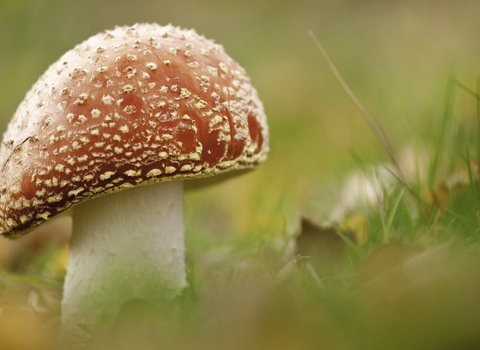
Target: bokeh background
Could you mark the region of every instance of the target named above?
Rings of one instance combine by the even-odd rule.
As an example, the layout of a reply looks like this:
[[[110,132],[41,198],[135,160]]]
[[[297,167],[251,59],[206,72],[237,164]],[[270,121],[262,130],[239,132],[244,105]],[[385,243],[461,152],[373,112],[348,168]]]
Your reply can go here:
[[[192,28],[224,45],[228,53],[246,69],[264,102],[271,130],[271,151],[268,161],[255,172],[214,187],[186,194],[187,234],[191,237],[200,232],[217,237],[229,235],[262,234],[283,235],[295,229],[300,213],[315,211],[319,204],[327,212],[330,201],[335,203],[335,196],[324,196],[325,191],[335,186],[348,171],[358,167],[354,154],[366,163],[384,161],[387,157],[354,105],[331,74],[307,32],[313,30],[350,86],[381,121],[395,149],[399,150],[407,144],[429,139],[445,108],[445,96],[449,79],[455,78],[474,90],[480,68],[480,20],[480,2],[472,0],[414,0],[392,1],[370,0],[221,0],[184,1],[154,0],[0,0],[0,131],[4,128],[27,91],[48,66],[76,44],[104,29],[139,22],[155,22]],[[466,110],[475,104],[464,96]],[[466,117],[459,110],[458,118]]]
[[[419,150],[431,158],[436,154],[457,152],[455,160],[468,158],[464,153],[472,139],[454,128],[476,128],[476,101],[469,93],[451,84],[454,79],[476,92],[480,74],[480,0],[220,0],[0,0],[0,132],[4,129],[27,91],[50,64],[78,43],[103,30],[139,22],[155,22],[192,28],[224,45],[226,51],[246,69],[264,104],[270,127],[270,152],[268,161],[253,172],[215,186],[186,193],[187,260],[192,291],[186,291],[186,304],[193,303],[182,315],[193,323],[160,318],[144,323],[120,325],[113,334],[117,349],[157,349],[159,340],[171,342],[165,348],[232,349],[232,338],[240,349],[290,349],[307,348],[346,349],[410,349],[415,347],[423,349],[479,348],[478,253],[474,258],[461,249],[455,254],[436,246],[418,257],[416,268],[396,277],[388,269],[435,243],[435,225],[428,222],[427,243],[421,241],[422,221],[402,238],[416,236],[415,245],[394,244],[375,250],[363,271],[386,270],[387,280],[376,280],[364,294],[348,289],[369,276],[349,273],[350,264],[343,272],[321,280],[329,288],[315,286],[316,279],[308,279],[306,288],[287,283],[287,292],[266,297],[256,278],[252,284],[244,283],[248,272],[264,260],[250,257],[270,252],[267,244],[255,250],[263,240],[269,240],[275,260],[281,255],[283,242],[299,230],[301,214],[317,219],[332,212],[346,195],[338,189],[351,172],[389,161],[387,156],[360,113],[332,75],[307,32],[311,30],[321,42],[349,85],[383,126],[395,152],[401,155],[410,148]],[[70,219],[64,216],[56,226],[45,226],[21,243],[12,245],[0,240],[0,348],[5,349],[52,349],[57,328]],[[446,110],[450,110],[454,122],[443,128],[441,124]],[[149,334],[161,332],[151,347],[142,346]],[[60,249],[37,251],[48,242],[58,241]],[[452,143],[438,144],[443,129]],[[33,254],[37,262],[27,265],[24,256]],[[413,221],[406,208],[400,217]],[[478,222],[468,217],[474,228],[478,237]],[[312,225],[309,231],[326,233]],[[350,253],[363,253],[350,245]],[[296,308],[307,299],[306,307]],[[454,228],[443,236],[454,235]]]

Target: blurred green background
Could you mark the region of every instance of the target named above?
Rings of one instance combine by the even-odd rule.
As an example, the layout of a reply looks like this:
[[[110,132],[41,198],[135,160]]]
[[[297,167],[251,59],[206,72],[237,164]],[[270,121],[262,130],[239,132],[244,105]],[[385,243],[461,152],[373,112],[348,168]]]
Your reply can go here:
[[[309,29],[315,33],[351,87],[383,123],[395,150],[414,140],[427,139],[440,121],[445,105],[445,95],[448,79],[454,77],[474,90],[480,66],[479,14],[480,2],[472,0],[453,1],[309,0],[180,1],[136,0],[0,0],[0,129],[3,130],[26,92],[48,66],[76,44],[105,29],[138,22],[155,22],[192,28],[224,45],[226,51],[246,69],[264,102],[271,130],[271,151],[268,161],[255,172],[217,186],[188,194],[186,200],[187,231],[190,236],[196,231],[219,237],[252,233],[282,234],[295,228],[299,213],[311,211],[324,189],[332,186],[350,170],[358,167],[351,154],[355,153],[366,163],[386,160],[384,153],[351,101],[336,82],[307,33]],[[474,106],[466,96],[467,106]]]
[[[341,89],[309,36],[308,29],[314,32],[351,88],[381,122],[395,151],[399,153],[410,144],[428,152],[429,159],[446,152],[451,171],[459,159],[468,160],[466,149],[478,140],[461,128],[476,130],[477,105],[471,95],[451,85],[452,78],[476,92],[480,69],[480,1],[474,0],[264,0],[224,1],[93,0],[0,0],[0,131],[4,129],[25,94],[47,67],[78,43],[102,30],[143,21],[192,28],[224,45],[226,51],[246,69],[264,104],[270,127],[270,153],[268,161],[256,171],[215,186],[186,193],[187,262],[190,284],[179,317],[152,317],[114,328],[115,349],[158,349],[161,340],[171,349],[230,349],[234,340],[238,349],[293,349],[306,348],[345,349],[477,349],[479,344],[478,297],[480,290],[478,248],[479,202],[466,191],[467,207],[419,220],[411,211],[426,209],[396,193],[387,201],[385,213],[403,222],[393,227],[401,241],[374,250],[375,239],[360,248],[350,245],[344,270],[325,273],[304,268],[302,274],[292,273],[277,294],[264,293],[264,289],[278,290],[270,275],[262,274],[271,279],[251,278],[250,270],[267,271],[263,262],[281,261],[283,239],[262,242],[263,238],[284,237],[298,230],[301,213],[316,218],[333,210],[341,195],[336,189],[350,172],[389,160],[347,94]],[[16,349],[51,349],[58,329],[62,280],[67,253],[66,249],[44,252],[24,275],[9,275],[0,268],[0,347]],[[438,235],[452,239],[466,237],[469,250],[437,244]],[[439,143],[447,103],[454,103],[447,121],[445,143]],[[24,259],[24,251],[16,247],[9,260]],[[21,261],[5,263],[0,241],[0,265],[21,266]],[[417,193],[429,186],[435,195],[435,183],[422,182]],[[144,344],[152,334],[157,334],[150,348]],[[468,183],[478,190],[478,162],[470,163],[477,166],[477,181]],[[381,233],[384,226],[377,225],[370,232]],[[463,233],[456,226],[468,222]],[[356,272],[356,260],[362,260],[361,268]],[[440,173],[436,182],[449,178]],[[272,273],[282,266],[268,266]],[[314,227],[314,233],[329,233]],[[415,246],[407,245],[410,236]]]

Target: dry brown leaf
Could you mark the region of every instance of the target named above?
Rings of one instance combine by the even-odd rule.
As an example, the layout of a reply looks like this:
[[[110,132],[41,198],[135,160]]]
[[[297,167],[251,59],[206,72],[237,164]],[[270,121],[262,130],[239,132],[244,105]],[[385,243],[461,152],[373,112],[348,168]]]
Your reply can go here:
[[[479,178],[479,164],[477,159],[470,159],[470,164],[468,164],[463,160],[459,161],[457,164],[453,174],[448,181],[448,185],[452,190],[455,197],[460,197],[470,185],[471,180],[470,177],[477,182]]]
[[[353,241],[359,245],[363,244],[367,241],[369,230],[367,218],[366,218],[364,213],[360,211],[357,211],[348,217],[347,217],[343,225],[343,229],[346,234],[353,239]]]
[[[432,209],[435,209],[441,211],[449,207],[450,199],[450,189],[446,182],[442,181],[436,186],[432,189],[424,189],[421,194],[421,197],[424,204],[424,212],[426,216],[430,215]]]
[[[310,218],[302,217],[301,224],[301,230],[296,239],[297,254],[310,257],[308,261],[320,275],[331,273],[341,267],[344,260],[345,252],[345,243],[335,228],[330,226],[321,226],[315,223]]]
[[[446,179],[440,182],[432,189],[424,189],[421,195],[425,208],[425,214],[429,215],[431,210],[434,208],[441,211],[448,207],[452,198],[455,199],[463,195],[469,186],[470,186],[471,178],[477,182],[480,178],[480,173],[478,160],[471,158],[469,166],[464,160],[460,160],[457,164],[453,174]]]
[[[380,246],[375,250],[371,254],[364,264],[359,273],[359,281],[361,285],[372,281],[381,276],[401,267],[407,260],[416,255],[421,253],[424,249],[418,246],[397,242],[392,242]]]
[[[444,244],[423,250],[418,247],[398,244],[381,246],[372,256],[367,263],[368,267],[374,266],[373,273],[370,269],[362,272],[370,279],[359,288],[357,297],[364,302],[376,320],[378,333],[391,338],[394,349],[469,349],[477,348],[480,338],[478,316],[480,309],[478,298],[480,291],[479,258],[478,249],[454,244]],[[392,346],[382,346],[381,348],[392,348]],[[383,264],[390,268],[382,268]],[[390,257],[397,256],[396,260]]]

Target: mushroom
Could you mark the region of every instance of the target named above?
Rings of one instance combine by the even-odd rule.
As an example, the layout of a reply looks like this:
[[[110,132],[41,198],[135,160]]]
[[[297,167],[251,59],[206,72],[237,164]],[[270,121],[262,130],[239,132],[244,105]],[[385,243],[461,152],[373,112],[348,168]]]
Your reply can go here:
[[[66,53],[45,72],[27,94],[14,115],[4,135],[0,150],[0,234],[10,238],[21,236],[49,219],[73,206],[73,229],[62,304],[62,329],[70,333],[82,333],[79,324],[96,325],[103,317],[112,317],[124,303],[136,299],[175,298],[186,285],[184,254],[183,197],[183,181],[202,184],[210,177],[224,178],[231,174],[255,168],[266,159],[268,148],[268,129],[262,104],[244,70],[224,52],[223,47],[189,30],[154,24],[137,24],[113,29],[93,36]]]

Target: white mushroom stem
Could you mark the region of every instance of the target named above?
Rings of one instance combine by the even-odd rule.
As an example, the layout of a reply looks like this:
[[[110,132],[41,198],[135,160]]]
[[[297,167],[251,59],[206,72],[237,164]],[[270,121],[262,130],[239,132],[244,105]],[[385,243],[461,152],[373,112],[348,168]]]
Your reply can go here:
[[[180,294],[186,283],[184,254],[183,195],[183,187],[181,181],[173,181],[147,186],[142,186],[107,195],[78,205],[74,208],[73,229],[62,304],[62,330],[64,334],[85,335],[80,325],[94,326],[115,316],[122,305],[133,300],[146,300],[153,303],[169,300]]]

